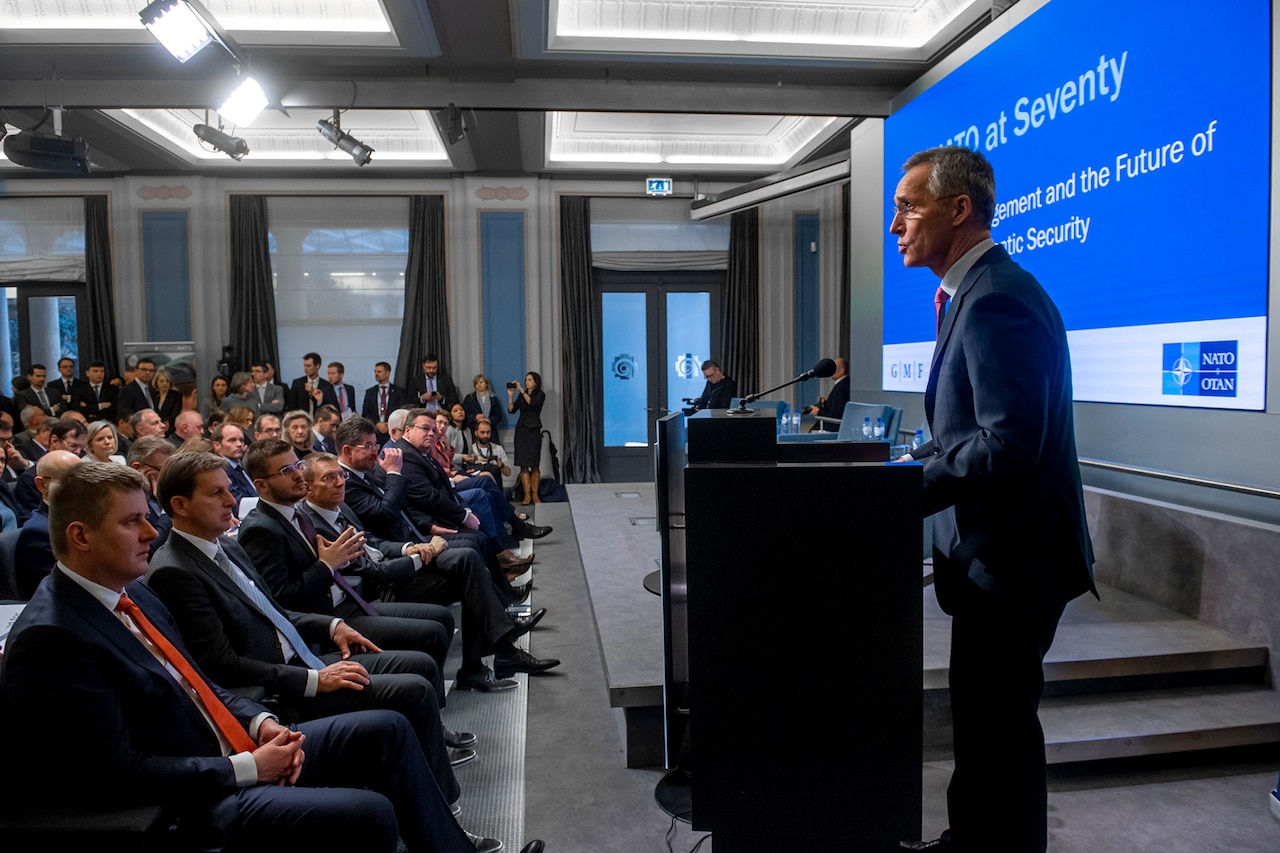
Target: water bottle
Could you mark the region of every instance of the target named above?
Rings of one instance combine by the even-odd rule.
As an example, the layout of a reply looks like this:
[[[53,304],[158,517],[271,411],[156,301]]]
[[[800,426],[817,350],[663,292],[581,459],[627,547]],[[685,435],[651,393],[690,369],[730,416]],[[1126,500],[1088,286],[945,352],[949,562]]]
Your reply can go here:
[[[871,440],[873,436],[873,428],[869,417],[864,417],[864,421],[862,427],[863,440]]]
[[[925,442],[923,429],[916,429],[912,442],[912,449],[919,449]]]
[[[874,427],[873,435],[876,440],[882,440],[885,436],[885,430],[886,426],[884,422],[883,418],[877,418]]]
[[[798,406],[791,414],[791,430],[792,434],[801,434],[801,412]]]

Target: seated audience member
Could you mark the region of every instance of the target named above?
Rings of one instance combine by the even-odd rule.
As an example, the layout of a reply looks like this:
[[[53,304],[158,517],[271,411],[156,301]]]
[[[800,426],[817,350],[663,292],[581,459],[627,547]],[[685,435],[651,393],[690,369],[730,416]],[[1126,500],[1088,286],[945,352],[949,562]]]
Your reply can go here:
[[[220,458],[212,454],[177,454],[165,468],[159,486],[164,505],[172,515],[175,533],[152,558],[148,584],[168,607],[196,662],[208,676],[231,688],[258,686],[277,699],[288,721],[307,720],[351,711],[381,708],[402,712],[410,721],[450,803],[458,796],[431,676],[436,663],[421,652],[382,651],[345,622],[329,616],[284,610],[270,595],[250,558],[233,540],[222,536],[230,526],[232,499]],[[325,650],[322,656],[312,651],[312,645]]]
[[[213,442],[201,435],[197,435],[187,439],[176,450],[176,452],[183,453],[214,453]]]
[[[468,451],[470,443],[469,431],[465,410],[461,403],[454,403],[449,410],[445,434],[446,441],[453,450],[453,457]]]
[[[168,431],[165,422],[154,409],[145,408],[135,412],[131,419],[132,432],[135,439],[151,436],[165,437]]]
[[[175,427],[176,418],[183,408],[182,393],[174,387],[171,375],[167,370],[161,368],[156,370],[152,383],[152,398],[154,402],[154,408],[166,427],[166,434],[172,433]]]
[[[327,366],[328,379],[334,395],[334,408],[340,413],[340,417],[345,418],[354,414],[354,407],[356,403],[354,389],[352,385],[344,383],[345,366],[340,362],[334,361]]]
[[[394,411],[388,417],[388,434],[391,441],[399,440],[403,435],[404,427],[407,421],[409,412],[411,411],[411,407],[403,407]]]
[[[35,483],[43,502],[30,516],[19,531],[15,548],[15,561],[18,592],[23,600],[30,599],[41,581],[53,570],[55,562],[50,543],[48,509],[50,496],[54,488],[71,469],[82,462],[81,458],[69,452],[60,450],[47,453],[36,465]]]
[[[118,453],[115,431],[107,421],[95,421],[87,426],[86,445],[86,457],[99,462],[113,462],[122,465],[126,464],[125,457]]]
[[[194,410],[184,410],[178,414],[175,420],[173,433],[168,437],[175,447],[181,447],[183,443],[189,439],[202,436],[204,432],[205,424],[199,413]]]
[[[337,409],[328,405],[324,405],[316,409],[314,425],[312,429],[312,451],[332,453],[336,451],[333,441],[333,433],[340,422],[341,418]]]
[[[205,434],[209,435],[214,427],[220,424],[228,422],[230,415],[226,412],[218,409],[209,413],[205,420]]]
[[[114,414],[114,425],[117,438],[117,453],[126,456],[130,445],[135,436],[132,425],[134,411],[127,409],[117,408]]]
[[[495,840],[470,840],[453,819],[407,721],[392,712],[370,711],[303,724],[291,732],[263,707],[208,682],[191,661],[165,607],[145,585],[134,583],[147,572],[145,555],[154,531],[144,520],[147,484],[137,473],[121,466],[88,462],[66,474],[50,508],[51,543],[59,564],[14,625],[0,677],[0,691],[15,731],[34,732],[50,726],[66,738],[13,738],[9,752],[24,770],[25,784],[13,790],[20,803],[44,803],[53,789],[61,802],[76,808],[106,809],[159,803],[179,815],[172,843],[184,849],[345,849],[393,853],[400,838],[411,852],[460,853],[501,848]]]
[[[156,405],[154,394],[151,384],[155,376],[156,366],[153,359],[144,356],[137,360],[132,379],[127,379],[120,393],[118,404],[136,411],[149,408],[154,409]]]
[[[505,406],[501,400],[494,392],[488,377],[483,374],[477,374],[473,380],[473,392],[469,393],[463,401],[463,405],[466,416],[466,426],[474,430],[479,415],[487,418],[493,429],[494,441],[498,438],[499,430],[505,423]]]
[[[265,413],[279,414],[284,411],[285,403],[285,389],[271,381],[266,361],[255,361],[250,368],[250,373],[254,383],[253,394],[257,397],[258,403],[257,410],[260,414]]]
[[[212,415],[214,411],[225,411],[220,407],[223,400],[229,392],[229,382],[227,378],[221,375],[216,375],[211,382],[209,398],[206,410],[206,416]]]
[[[253,441],[260,441],[266,438],[282,438],[283,431],[280,417],[273,414],[265,414],[259,416],[254,424],[253,433]]]
[[[256,413],[251,408],[242,405],[238,405],[231,408],[228,412],[228,422],[232,423],[238,426],[246,435],[251,433],[256,419]]]
[[[16,482],[23,472],[33,463],[21,454],[15,446],[13,438],[14,425],[8,418],[7,413],[0,416],[0,462],[3,466],[0,470],[0,504],[15,515],[13,527],[17,526],[17,514],[16,505],[13,500],[13,493]]]
[[[375,384],[366,390],[361,415],[375,425],[375,431],[379,445],[385,444],[390,439],[387,419],[391,413],[405,404],[407,396],[403,389],[390,382],[392,369],[388,362],[383,361],[376,364],[374,368]]]
[[[211,431],[211,440],[213,444],[213,451],[225,460],[224,469],[230,483],[230,490],[236,501],[232,511],[234,516],[239,518],[239,502],[245,498],[257,498],[257,492],[252,479],[244,469],[242,463],[247,444],[240,428],[232,423],[225,423],[214,427]]]
[[[366,530],[381,538],[399,541],[427,541],[433,536],[441,536],[453,547],[469,548],[480,554],[502,599],[508,603],[522,602],[530,592],[530,582],[513,588],[487,537],[476,531],[435,526],[419,531],[405,511],[405,480],[402,474],[403,457],[400,447],[388,446],[379,454],[373,424],[362,418],[352,418],[340,425],[335,435],[340,461],[348,476],[344,502],[357,516]],[[527,558],[515,566],[509,566],[513,571],[526,569],[533,558]],[[394,425],[400,413],[396,412],[388,421]]]
[[[147,521],[157,530],[157,535],[150,545],[152,553],[164,544],[170,532],[172,524],[171,520],[162,507],[156,495],[156,489],[160,472],[176,450],[164,437],[152,435],[139,438],[132,445],[126,459],[128,466],[138,471],[145,477],[151,488],[147,501],[148,510]]]
[[[361,577],[368,595],[380,594],[383,600],[449,605],[461,600],[463,652],[456,683],[462,690],[474,688],[487,692],[517,686],[495,682],[494,675],[482,662],[482,657],[492,653],[499,679],[518,672],[538,673],[559,665],[558,659],[539,660],[513,645],[514,641],[530,630],[545,616],[546,610],[541,608],[527,617],[509,617],[479,554],[469,548],[451,548],[443,538],[434,535],[428,542],[388,541],[366,534],[367,549],[342,570]],[[337,457],[319,452],[308,459],[305,475],[308,496],[303,506],[319,535],[335,541],[346,529],[364,530],[357,516],[343,503],[347,477]]]
[[[49,451],[65,450],[78,457],[83,456],[87,440],[87,427],[73,418],[49,419]],[[39,507],[43,500],[35,484],[36,466],[31,466],[18,478],[14,488],[14,499],[20,524],[24,524],[33,511]]]
[[[730,407],[732,398],[737,395],[736,381],[726,376],[718,363],[712,360],[705,360],[702,364],[702,371],[706,381],[703,391],[694,404],[695,409],[726,409]]]
[[[843,418],[844,409],[850,398],[847,358],[837,357],[834,361],[836,366],[836,370],[832,377],[835,381],[830,392],[826,397],[820,398],[817,404],[806,407],[807,414],[840,420]],[[820,421],[817,426],[822,431],[838,431],[839,425]]]
[[[256,416],[258,412],[258,399],[254,389],[254,384],[252,376],[249,372],[241,371],[234,373],[230,381],[228,394],[224,397],[220,405],[223,410],[230,412],[237,407],[246,407]]]
[[[488,421],[480,420],[475,426],[473,443],[469,454],[463,454],[461,460],[464,464],[489,473],[500,481],[511,474],[511,470],[506,452],[502,445],[495,443],[492,438],[492,427]]]
[[[247,552],[278,602],[286,608],[341,617],[382,648],[415,650],[429,653],[441,668],[454,630],[453,617],[446,608],[428,604],[367,602],[337,569],[364,553],[364,534],[352,528],[333,541],[318,536],[309,518],[298,507],[307,492],[301,463],[288,443],[274,438],[252,444],[245,456],[245,466],[257,490],[259,502],[242,520],[236,540]],[[443,707],[444,695],[438,669],[435,681]]]
[[[77,384],[71,389],[69,402],[64,411],[77,411],[90,421],[102,420],[114,423],[119,407],[120,388],[106,381],[106,364],[101,361],[91,361],[86,370],[86,381]]]
[[[73,411],[69,411],[64,416],[64,418],[68,418],[76,421],[87,427],[89,423],[81,412]]]
[[[41,456],[48,452],[49,436],[49,429],[52,419],[37,407],[27,406],[22,409],[20,415],[24,428],[23,433],[15,438],[15,445],[23,456],[32,462],[38,461]]]
[[[303,459],[311,453],[314,445],[312,429],[313,419],[306,412],[299,410],[287,412],[282,421],[282,437],[291,447],[298,459]]]

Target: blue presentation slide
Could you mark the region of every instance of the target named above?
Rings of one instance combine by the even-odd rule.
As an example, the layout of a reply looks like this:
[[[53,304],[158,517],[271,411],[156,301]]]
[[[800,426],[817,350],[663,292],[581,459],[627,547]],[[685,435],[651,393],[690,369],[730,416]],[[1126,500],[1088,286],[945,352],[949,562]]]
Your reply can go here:
[[[1248,409],[1264,408],[1270,177],[1271,69],[1270,4],[1248,0],[1211,14],[1192,0],[1053,0],[899,110],[884,122],[886,210],[908,155],[937,145],[962,145],[981,151],[995,166],[998,196],[991,236],[1046,287],[1061,312],[1069,333],[1076,400]],[[884,389],[923,392],[935,339],[933,296],[938,280],[926,269],[906,269],[886,225],[884,288]]]

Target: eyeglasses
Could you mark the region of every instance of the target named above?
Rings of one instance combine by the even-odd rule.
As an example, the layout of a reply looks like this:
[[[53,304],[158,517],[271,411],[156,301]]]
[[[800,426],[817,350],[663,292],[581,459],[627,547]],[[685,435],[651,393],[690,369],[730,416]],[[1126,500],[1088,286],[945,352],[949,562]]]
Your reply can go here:
[[[335,472],[330,472],[319,477],[320,482],[330,485],[336,485],[340,482],[346,481],[349,477],[349,472],[345,469],[341,469]]]
[[[903,202],[896,205],[891,205],[888,210],[891,219],[901,216],[904,219],[917,219],[924,215],[919,210],[916,204],[909,202]],[[935,201],[940,201],[958,197],[961,194],[954,194],[936,198]]]
[[[376,442],[369,442],[352,446],[356,449],[368,451],[374,451],[378,450],[378,446]]]
[[[415,424],[404,427],[406,431],[413,429],[417,429],[425,431],[429,431],[435,429],[435,423],[433,422],[426,424]]]
[[[284,466],[269,476],[285,476],[292,473],[302,473],[306,466],[305,460],[300,460],[292,464]]]

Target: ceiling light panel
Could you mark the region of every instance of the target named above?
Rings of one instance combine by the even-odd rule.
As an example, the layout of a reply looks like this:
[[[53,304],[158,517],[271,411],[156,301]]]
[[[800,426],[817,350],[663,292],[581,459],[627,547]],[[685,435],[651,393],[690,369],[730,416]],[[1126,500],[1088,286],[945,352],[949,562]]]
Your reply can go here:
[[[712,0],[552,0],[547,47],[551,50],[707,55],[738,55],[843,58],[920,58],[990,8],[978,0]]]
[[[706,170],[739,170],[743,167],[777,168],[784,165],[809,144],[846,120],[832,117],[678,114],[551,112],[547,122],[547,161],[561,168],[589,168],[610,164],[620,166],[671,164]]]
[[[351,110],[342,115],[343,128],[377,151],[370,168],[393,162],[417,162],[425,167],[450,168],[450,161],[428,112],[400,110]],[[288,117],[269,111],[263,113],[251,128],[237,128],[235,135],[244,139],[251,151],[244,163],[267,161],[286,167],[290,165],[307,166],[323,160],[351,163],[351,156],[338,150],[316,132],[315,121],[332,118],[332,111],[291,109]],[[226,154],[201,147],[191,128],[204,121],[204,111],[182,110],[105,110],[106,115],[191,161],[226,161]]]
[[[203,5],[224,29],[237,33],[270,32],[280,33],[301,32],[392,33],[390,22],[380,0],[203,0]],[[138,12],[146,0],[60,0],[55,3],[48,0],[3,0],[4,15],[0,19],[0,30],[135,30],[139,28]]]

